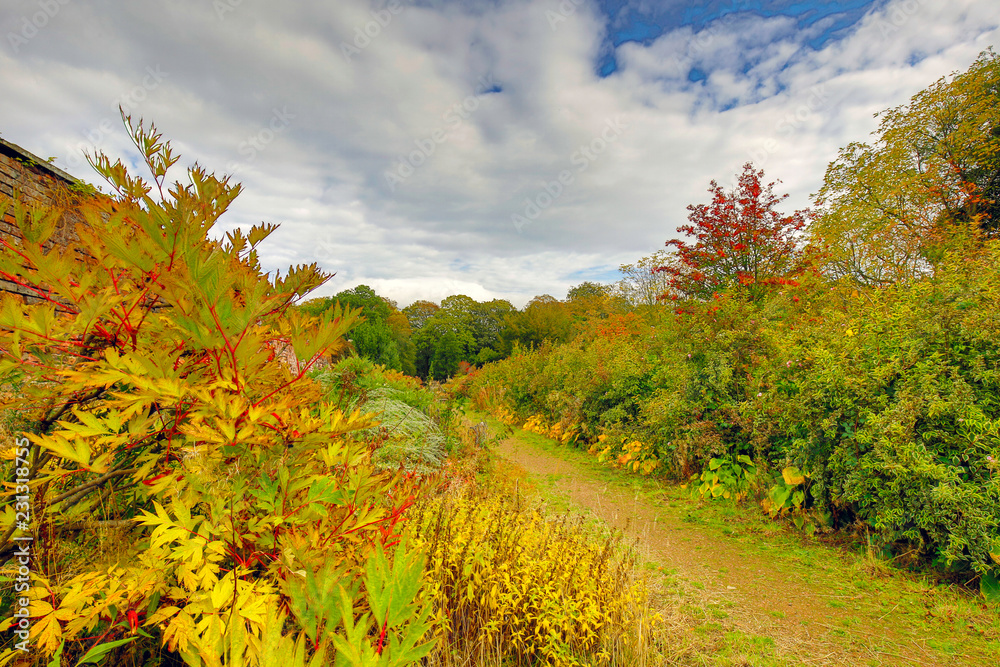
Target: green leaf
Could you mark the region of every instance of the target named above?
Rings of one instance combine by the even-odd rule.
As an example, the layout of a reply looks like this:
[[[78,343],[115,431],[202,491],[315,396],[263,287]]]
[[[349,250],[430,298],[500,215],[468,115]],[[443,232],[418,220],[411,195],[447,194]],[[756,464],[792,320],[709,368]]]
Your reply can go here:
[[[52,657],[52,660],[48,663],[47,667],[61,667],[61,658],[65,642],[66,641],[62,641]],[[0,213],[2,213],[1,209]]]
[[[988,573],[981,576],[980,583],[980,591],[986,601],[992,604],[1000,604],[1000,579],[995,573]]]
[[[131,642],[138,638],[134,636],[124,639],[97,645],[91,648],[80,660],[77,664],[77,667],[90,663],[96,664],[110,651],[118,647]]]
[[[792,491],[789,487],[776,486],[771,489],[770,496],[774,503],[781,508],[786,507]]]

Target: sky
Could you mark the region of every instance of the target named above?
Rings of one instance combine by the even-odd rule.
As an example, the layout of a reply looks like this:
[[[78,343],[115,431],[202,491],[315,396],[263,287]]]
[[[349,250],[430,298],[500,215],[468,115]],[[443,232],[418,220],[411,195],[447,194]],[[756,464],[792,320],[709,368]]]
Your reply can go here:
[[[728,188],[745,162],[753,162],[787,199],[786,211],[808,207],[839,147],[866,139],[877,126],[876,112],[899,105],[942,76],[968,68],[979,53],[998,42],[1000,14],[985,0],[814,1],[716,0],[695,3],[670,0],[291,0],[279,3],[262,0],[0,0],[0,135],[94,185],[100,182],[83,156],[98,150],[138,167],[117,108],[155,123],[182,158],[170,179],[186,182],[185,168],[196,162],[219,175],[229,174],[245,188],[215,233],[268,221],[281,226],[261,247],[261,263],[270,273],[313,261],[336,276],[311,296],[327,296],[363,283],[402,305],[463,293],[477,300],[506,298],[519,307],[538,294],[564,298],[568,289],[584,281],[615,282],[619,266],[662,249],[686,221],[688,204],[708,203],[711,179]]]

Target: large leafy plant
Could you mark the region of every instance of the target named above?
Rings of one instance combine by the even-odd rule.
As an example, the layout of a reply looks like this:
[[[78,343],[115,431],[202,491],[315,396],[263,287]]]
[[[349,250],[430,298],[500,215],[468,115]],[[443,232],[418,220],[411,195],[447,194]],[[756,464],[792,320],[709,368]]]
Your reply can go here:
[[[114,197],[97,196],[81,208],[88,225],[77,228],[79,239],[62,248],[49,243],[60,213],[12,206],[21,239],[1,241],[0,274],[38,295],[32,306],[6,294],[0,307],[0,380],[18,389],[2,407],[15,410],[30,427],[28,461],[36,553],[65,553],[69,540],[94,548],[94,533],[113,526],[123,531],[119,553],[90,553],[86,559],[36,560],[31,589],[32,642],[44,653],[106,655],[143,634],[193,664],[275,664],[268,656],[281,655],[282,664],[317,664],[336,655],[337,664],[404,664],[427,652],[415,592],[421,564],[398,552],[403,573],[389,564],[406,508],[413,502],[412,482],[373,469],[370,445],[351,434],[372,424],[367,416],[321,401],[321,391],[306,375],[318,359],[340,352],[359,314],[334,308],[323,320],[289,308],[295,301],[330,278],[315,265],[294,267],[272,280],[260,269],[258,247],[276,227],[267,223],[213,239],[213,228],[241,189],[197,166],[188,170],[190,184],[165,187],[167,172],[178,160],[156,129],[124,120],[153,181],[132,176],[123,163],[98,154],[91,163],[114,189]],[[4,555],[11,554],[16,529],[13,488],[7,488],[3,515]],[[407,582],[387,609],[381,599],[397,574]],[[314,586],[319,573],[337,572],[320,595]],[[315,614],[316,606],[336,613]]]

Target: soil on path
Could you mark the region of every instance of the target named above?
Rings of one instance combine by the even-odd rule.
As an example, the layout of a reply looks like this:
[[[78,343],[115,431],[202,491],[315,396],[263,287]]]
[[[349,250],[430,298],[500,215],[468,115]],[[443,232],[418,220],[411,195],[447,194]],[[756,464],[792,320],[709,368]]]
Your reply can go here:
[[[572,504],[590,511],[612,527],[637,540],[643,557],[676,571],[681,580],[689,584],[687,593],[701,596],[700,604],[722,603],[731,617],[726,620],[745,633],[772,638],[781,654],[805,665],[927,665],[984,664],[980,660],[964,661],[953,655],[944,657],[922,644],[920,638],[887,626],[886,614],[878,615],[883,606],[860,603],[863,595],[872,595],[861,590],[854,595],[835,595],[838,589],[824,584],[824,568],[778,568],[748,542],[732,539],[685,520],[683,510],[657,503],[638,493],[601,479],[593,470],[511,436],[498,446],[501,456],[525,470],[532,478],[550,481],[553,491],[568,498]],[[833,549],[829,558],[839,557]]]

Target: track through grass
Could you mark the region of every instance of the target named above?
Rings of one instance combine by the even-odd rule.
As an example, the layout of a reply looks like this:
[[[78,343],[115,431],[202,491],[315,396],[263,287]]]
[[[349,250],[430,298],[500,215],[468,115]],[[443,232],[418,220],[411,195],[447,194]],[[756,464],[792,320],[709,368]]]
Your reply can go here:
[[[514,466],[508,474],[524,474],[526,492],[539,492],[555,507],[584,514],[612,529],[620,529],[637,542],[650,570],[661,574],[659,586],[663,604],[681,605],[691,625],[683,630],[701,636],[705,652],[693,664],[740,665],[1000,665],[1000,610],[989,607],[971,593],[899,570],[872,556],[810,538],[764,516],[755,506],[703,501],[676,486],[634,476],[598,463],[595,457],[518,428],[497,447],[500,456]],[[485,420],[495,433],[504,432],[508,428],[480,413],[469,413],[470,418]]]

